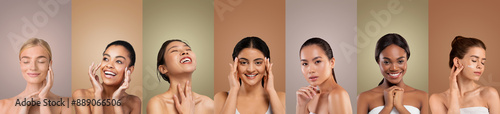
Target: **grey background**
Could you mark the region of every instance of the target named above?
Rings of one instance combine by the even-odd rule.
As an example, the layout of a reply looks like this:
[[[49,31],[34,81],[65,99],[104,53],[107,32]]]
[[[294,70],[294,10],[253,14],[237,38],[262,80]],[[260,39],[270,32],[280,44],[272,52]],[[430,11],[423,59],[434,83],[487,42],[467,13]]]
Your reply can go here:
[[[0,99],[4,99],[13,97],[25,90],[26,82],[22,76],[18,56],[20,48],[25,41],[30,38],[35,37],[43,39],[48,42],[52,50],[52,54],[54,77],[54,83],[51,91],[57,95],[67,97],[71,97],[71,1],[67,0],[48,0],[50,1],[54,1],[57,5],[47,7],[55,11],[53,17],[43,9],[39,2],[45,3],[47,0],[3,0],[0,6],[0,54],[0,72],[2,73],[0,77]],[[26,31],[32,34],[23,34],[23,25],[32,25],[39,31]],[[42,17],[44,15],[48,17],[44,18],[34,18],[41,22],[46,22],[46,24],[42,23],[33,23],[33,17]],[[21,37],[8,37],[9,32],[19,35]],[[54,10],[56,6],[58,6],[58,10]],[[23,21],[24,18],[29,21]]]
[[[334,68],[337,81],[348,93],[350,98],[353,111],[353,113],[356,113],[357,71],[357,58],[356,54],[357,48],[356,32],[357,18],[356,12],[357,12],[356,6],[357,4],[355,0],[336,0],[328,1],[324,0],[316,1],[286,0],[286,7],[286,74],[286,99],[287,113],[295,114],[296,96],[295,92],[301,87],[306,86],[310,84],[303,77],[300,66],[299,50],[301,45],[308,39],[314,37],[319,37],[324,39],[329,42],[330,46],[334,50],[335,66]]]

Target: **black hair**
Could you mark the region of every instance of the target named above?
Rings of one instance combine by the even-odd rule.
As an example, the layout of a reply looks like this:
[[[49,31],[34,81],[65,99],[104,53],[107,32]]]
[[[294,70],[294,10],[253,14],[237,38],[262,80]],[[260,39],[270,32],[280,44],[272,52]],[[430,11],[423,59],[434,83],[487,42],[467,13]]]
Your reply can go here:
[[[107,49],[111,46],[115,45],[119,46],[123,46],[129,53],[129,57],[131,60],[131,64],[130,62],[129,67],[132,66],[136,65],[135,64],[136,59],[136,55],[134,49],[131,44],[125,41],[121,40],[117,40],[107,45],[104,52],[103,51],[103,55]]]
[[[333,55],[333,51],[327,41],[324,40],[320,38],[316,37],[308,39],[306,42],[304,42],[299,51],[299,56],[300,54],[300,53],[304,47],[312,45],[316,45],[320,47],[321,47],[321,48],[324,52],[330,61],[334,56]],[[336,79],[334,71],[334,68],[332,68],[332,74],[335,82],[337,82]]]
[[[451,52],[450,50],[449,62],[449,66],[451,69],[454,63],[453,60],[456,57],[460,58],[458,59],[463,59],[463,58],[468,51],[471,47],[479,47],[484,49],[485,50],[486,50],[486,46],[485,45],[481,40],[474,38],[469,38],[461,36],[456,36],[452,42],[451,44],[452,48]]]
[[[158,68],[159,68],[160,65],[165,65],[166,63],[164,57],[166,50],[167,46],[171,43],[174,42],[178,41],[176,42],[181,42],[185,44],[189,47],[189,45],[185,42],[181,40],[177,39],[171,39],[173,40],[168,40],[163,43],[158,53],[157,58],[157,71],[161,76],[163,79],[169,83],[170,83],[170,79],[169,79],[168,75],[164,74],[161,73]]]
[[[375,52],[375,59],[378,65],[379,63],[379,57],[382,51],[387,47],[393,44],[398,46],[405,50],[407,60],[409,60],[410,56],[410,51],[409,46],[405,39],[400,35],[395,33],[389,33],[380,38],[377,42]],[[378,84],[379,85],[381,85],[383,83],[384,79]]]
[[[258,37],[253,36],[251,37],[247,37],[241,40],[235,45],[232,55],[232,60],[234,60],[239,54],[243,49],[248,48],[253,48],[258,50],[262,52],[264,56],[270,60],[270,51],[267,45],[263,40]],[[264,84],[264,79],[262,79],[262,87]],[[241,84],[241,78],[240,81],[240,86]]]

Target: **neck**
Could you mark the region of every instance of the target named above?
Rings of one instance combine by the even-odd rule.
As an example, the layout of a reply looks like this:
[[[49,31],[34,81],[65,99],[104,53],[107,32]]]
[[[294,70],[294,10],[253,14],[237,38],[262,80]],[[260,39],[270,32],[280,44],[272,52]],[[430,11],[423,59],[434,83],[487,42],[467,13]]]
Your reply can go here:
[[[478,86],[480,86],[474,82],[475,81],[468,78],[466,78],[466,76],[459,74],[457,77],[457,82],[459,89],[459,90],[462,95],[466,92],[470,91],[474,89]]]
[[[379,86],[382,86],[384,89],[387,88],[394,86],[396,86],[400,87],[404,89],[406,86],[406,85],[403,80],[402,78],[401,81],[399,83],[395,84],[391,83],[385,79],[384,78],[384,82]]]
[[[20,94],[23,98],[24,97],[33,93],[38,92],[43,88],[44,83],[46,83],[45,80],[41,83],[27,83],[27,84],[24,91]]]
[[[320,93],[327,93],[334,89],[338,84],[334,81],[333,75],[329,76],[329,78],[319,85]]]
[[[257,96],[261,95],[264,91],[264,89],[261,84],[262,82],[260,81],[253,85],[251,85],[247,84],[242,81],[242,85],[239,90],[239,94],[237,95],[252,96]]]
[[[121,84],[117,85],[107,85],[103,83],[102,82],[103,91],[102,95],[103,99],[113,98],[112,97],[113,93],[121,86]]]
[[[191,73],[189,74],[175,75],[169,76],[170,81],[170,85],[168,91],[167,89],[167,93],[171,93],[173,95],[179,95],[178,88],[177,86],[180,85],[181,89],[185,89],[186,85],[186,82],[189,81],[190,81],[189,86],[193,85],[191,84],[192,82],[191,83],[192,78],[192,74]]]

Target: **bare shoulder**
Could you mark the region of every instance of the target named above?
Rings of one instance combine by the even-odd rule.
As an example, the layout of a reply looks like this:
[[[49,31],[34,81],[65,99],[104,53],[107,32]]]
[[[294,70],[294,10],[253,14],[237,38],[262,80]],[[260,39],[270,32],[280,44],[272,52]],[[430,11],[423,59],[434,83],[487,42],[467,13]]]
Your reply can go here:
[[[377,88],[373,88],[373,89],[366,91],[363,92],[359,94],[357,100],[358,98],[358,102],[366,102],[370,100],[375,98],[376,97],[372,97],[378,95],[378,94],[382,94],[384,93],[376,92],[375,89]]]
[[[338,87],[329,92],[328,98],[330,99],[333,98],[340,98],[344,99],[347,98],[348,100],[349,96],[346,90],[343,88],[339,86]]]
[[[140,109],[140,106],[142,103],[141,99],[137,96],[133,95],[128,95],[127,98],[129,103],[127,104],[131,104],[133,106],[139,106]]]
[[[93,89],[78,89],[74,91],[72,95],[73,99],[86,98],[91,98],[93,95]]]
[[[498,99],[499,95],[497,90],[494,88],[490,86],[483,86],[481,87],[481,91],[480,93],[482,98],[490,99],[494,98]]]
[[[442,101],[446,96],[446,92],[442,92],[440,93],[435,93],[430,96],[429,101],[433,102],[434,101]]]
[[[147,106],[146,111],[147,109],[147,113],[156,114],[166,113],[162,110],[167,108],[167,104],[165,102],[165,96],[164,98],[163,94],[158,94],[160,95],[157,95],[151,98],[148,103]]]
[[[219,93],[215,94],[214,99],[215,102],[225,102],[225,100],[226,100],[228,96],[228,92],[223,91],[221,92],[217,92]]]
[[[213,107],[213,102],[214,102],[210,97],[203,95],[195,93],[197,94],[197,99],[201,100],[200,103],[202,103],[203,106],[209,106]]]

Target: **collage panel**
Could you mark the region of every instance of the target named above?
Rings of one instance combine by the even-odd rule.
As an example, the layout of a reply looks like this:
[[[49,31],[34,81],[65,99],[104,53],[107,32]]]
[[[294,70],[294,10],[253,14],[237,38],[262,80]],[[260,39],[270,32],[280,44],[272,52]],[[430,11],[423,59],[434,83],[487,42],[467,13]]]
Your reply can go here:
[[[215,95],[214,100],[215,113],[225,113],[248,112],[262,113],[269,112],[279,113],[285,111],[285,58],[285,0],[275,0],[271,1],[261,0],[239,0],[235,1],[217,0],[214,3],[214,75],[214,91]],[[251,97],[256,95],[260,97]],[[269,62],[265,59],[269,58]]]
[[[143,76],[142,21],[142,1],[87,1],[81,0],[72,2],[72,40],[71,44],[72,48],[72,95],[77,104],[72,105],[75,113],[97,113],[101,112],[108,113],[120,113],[114,111],[114,106],[120,105],[123,110],[117,110],[126,113],[140,113],[143,93]],[[92,100],[109,99],[110,106],[101,106],[96,103],[87,104],[88,99]]]
[[[185,90],[187,81],[189,81],[191,89],[194,94],[195,101],[202,101],[195,105],[196,108],[195,113],[213,113],[214,79],[214,22],[213,1],[205,0],[190,1],[180,0],[164,0],[160,1],[144,1],[143,21],[144,27],[143,32],[144,66],[143,79],[144,92],[143,113],[157,113],[161,114],[166,113],[175,113],[175,108],[173,95],[179,95],[177,84],[180,84],[181,90]]]
[[[357,113],[383,113],[387,111],[396,112],[401,111],[415,113],[427,113],[429,109],[427,101],[428,83],[428,0],[422,0],[417,1],[407,0],[385,0],[381,1],[357,0],[357,19],[358,23],[357,32],[357,46],[358,50],[357,67],[357,89],[358,93],[357,108]]]
[[[0,14],[2,18],[0,20],[0,44],[2,56],[0,56],[2,65],[0,71],[4,73],[0,78],[0,91],[2,91],[0,95],[0,113],[48,112],[49,111],[56,113],[71,113],[70,109],[64,106],[59,103],[49,108],[34,106],[27,108],[28,102],[42,100],[38,105],[46,105],[52,103],[47,101],[67,101],[71,95],[71,64],[71,1],[67,1],[63,0],[55,2],[43,1],[32,1],[23,0],[19,1],[3,1],[0,5]]]
[[[500,16],[493,11],[499,11],[500,9],[496,4],[500,3],[497,1],[478,2],[474,1],[456,1],[451,3],[442,1],[429,1],[429,86],[430,104],[432,113],[442,113],[454,111],[460,111],[460,113],[473,112],[477,114],[492,113],[499,113],[500,105],[500,101],[498,97],[500,86],[500,78],[496,75],[500,73],[498,66],[496,66],[500,61],[497,59],[500,55],[495,49],[500,49],[498,44],[500,35],[498,31]],[[459,98],[450,96],[450,91],[456,91],[457,89],[464,93],[462,97]],[[453,101],[464,101],[459,103]],[[453,105],[444,105],[449,103]]]
[[[338,0],[336,1],[287,1],[286,6],[286,59],[287,107],[287,113],[294,113],[301,114],[304,108],[318,105],[318,109],[308,108],[304,111],[314,113],[325,113],[332,111],[331,113],[356,113],[356,100],[357,90],[356,79],[357,75],[356,68],[357,64],[356,31],[356,1],[348,0]],[[305,97],[303,89],[311,87],[319,89],[312,99]],[[344,96],[329,102],[326,96],[341,95],[345,95]],[[334,68],[327,67],[330,60],[334,60]],[[307,103],[310,105],[300,106],[296,105]],[[314,59],[317,57],[323,57],[320,59]],[[312,38],[320,38],[321,40]],[[315,47],[310,50],[311,47]],[[332,105],[327,104],[332,103]]]

